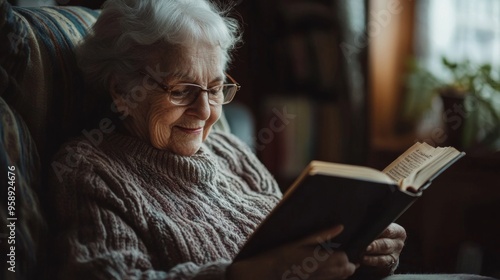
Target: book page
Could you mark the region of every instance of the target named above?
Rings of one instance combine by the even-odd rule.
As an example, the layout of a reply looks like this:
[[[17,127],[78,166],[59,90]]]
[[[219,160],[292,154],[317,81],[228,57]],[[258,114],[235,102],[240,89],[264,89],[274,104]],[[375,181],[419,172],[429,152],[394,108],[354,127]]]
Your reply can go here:
[[[309,167],[309,175],[321,174],[331,176],[336,176],[340,177],[356,179],[380,183],[391,184],[395,183],[385,174],[375,169],[367,167],[344,164],[334,163],[319,161],[312,161]]]
[[[387,167],[382,171],[385,173],[396,182],[404,189],[403,184],[403,180],[407,178],[414,178],[420,169],[421,170],[431,164],[434,159],[440,157],[445,149],[446,148],[435,148],[425,143],[416,143]],[[418,189],[422,185],[413,185],[414,189]]]
[[[459,158],[465,155],[465,153],[462,153],[451,147],[444,148],[435,148],[440,149],[439,154],[434,156],[434,158],[416,170],[411,173],[408,177],[403,180],[402,184],[403,188],[407,188],[409,186],[413,186],[417,188],[417,189],[423,185],[437,176],[451,164]]]

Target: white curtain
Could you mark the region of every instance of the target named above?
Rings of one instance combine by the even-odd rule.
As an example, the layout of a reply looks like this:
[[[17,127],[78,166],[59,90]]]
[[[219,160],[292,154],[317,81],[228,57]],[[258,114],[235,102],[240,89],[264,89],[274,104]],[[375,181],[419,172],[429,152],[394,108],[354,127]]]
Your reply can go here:
[[[444,54],[449,60],[459,61],[467,59],[474,63],[490,63],[496,71],[500,71],[500,0],[419,0],[417,10],[417,43],[418,41],[417,52],[423,63],[437,75],[442,74],[441,58]]]

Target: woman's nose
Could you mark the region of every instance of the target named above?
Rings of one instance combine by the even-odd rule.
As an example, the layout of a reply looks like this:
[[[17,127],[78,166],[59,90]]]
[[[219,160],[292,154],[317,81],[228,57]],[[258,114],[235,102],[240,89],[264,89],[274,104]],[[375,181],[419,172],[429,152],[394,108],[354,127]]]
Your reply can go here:
[[[200,91],[199,95],[197,97],[193,103],[189,106],[190,108],[190,113],[194,115],[198,118],[202,120],[205,120],[209,118],[210,114],[210,105],[207,91]]]

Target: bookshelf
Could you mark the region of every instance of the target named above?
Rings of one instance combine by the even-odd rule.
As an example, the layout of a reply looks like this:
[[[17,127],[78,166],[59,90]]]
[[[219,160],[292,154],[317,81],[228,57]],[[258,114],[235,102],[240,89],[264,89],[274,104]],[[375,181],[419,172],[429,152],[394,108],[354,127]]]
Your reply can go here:
[[[363,164],[368,153],[367,96],[367,47],[355,43],[364,36],[367,7],[367,0],[343,1],[270,1],[258,0],[250,2],[245,1],[236,7],[244,23],[244,45],[237,52],[231,71],[244,86],[238,100],[250,107],[257,119],[256,136],[257,153],[264,163],[278,179],[282,186],[286,186],[313,159],[358,164]],[[346,52],[345,45],[355,46],[356,52]],[[291,116],[282,120],[283,112]]]

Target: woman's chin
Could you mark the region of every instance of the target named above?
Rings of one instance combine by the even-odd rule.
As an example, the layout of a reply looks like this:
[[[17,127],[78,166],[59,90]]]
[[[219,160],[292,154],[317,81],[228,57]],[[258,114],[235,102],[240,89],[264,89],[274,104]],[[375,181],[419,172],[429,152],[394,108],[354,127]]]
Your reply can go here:
[[[182,143],[178,143],[178,145],[170,146],[172,145],[156,145],[152,143],[154,147],[161,150],[168,151],[177,155],[184,156],[191,156],[197,153],[200,148],[202,142],[198,140],[192,140],[194,141],[189,141]]]
[[[184,147],[179,149],[175,149],[171,151],[171,152],[181,156],[191,156],[197,153],[200,148],[200,145],[198,145],[194,147]]]

